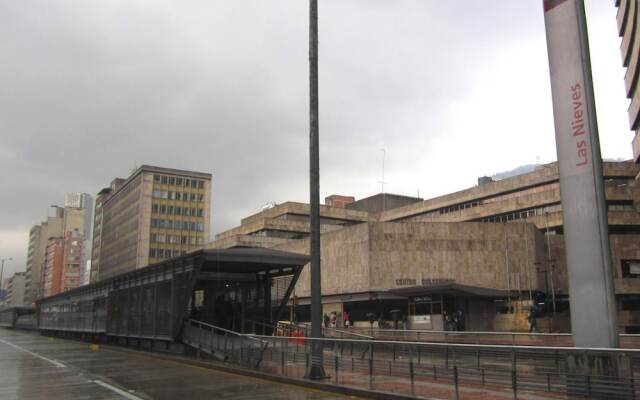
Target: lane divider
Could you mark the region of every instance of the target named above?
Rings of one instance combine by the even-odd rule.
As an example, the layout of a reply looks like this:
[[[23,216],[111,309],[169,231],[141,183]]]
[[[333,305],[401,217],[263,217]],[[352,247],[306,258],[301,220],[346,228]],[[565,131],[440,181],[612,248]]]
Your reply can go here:
[[[66,368],[68,367],[64,364],[52,359],[50,359],[28,350],[22,347],[9,342],[2,339],[0,339],[0,342],[12,347],[20,351],[24,352],[33,356],[39,358],[52,364],[59,368]]]
[[[114,386],[99,380],[93,380],[92,382],[98,385],[114,392],[122,396],[127,399],[132,400],[145,400],[140,397],[134,395],[130,393],[118,388]]]

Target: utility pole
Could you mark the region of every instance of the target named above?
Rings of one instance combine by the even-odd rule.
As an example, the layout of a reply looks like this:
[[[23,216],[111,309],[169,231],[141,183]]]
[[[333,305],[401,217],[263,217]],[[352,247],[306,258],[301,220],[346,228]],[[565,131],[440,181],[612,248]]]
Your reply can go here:
[[[320,219],[319,194],[319,107],[318,84],[318,11],[317,0],[310,0],[309,27],[310,117],[310,243],[311,332],[311,337],[318,339],[322,337],[322,311],[321,294]],[[322,340],[311,341],[312,350],[307,379],[325,379],[326,375],[323,366],[323,351]]]

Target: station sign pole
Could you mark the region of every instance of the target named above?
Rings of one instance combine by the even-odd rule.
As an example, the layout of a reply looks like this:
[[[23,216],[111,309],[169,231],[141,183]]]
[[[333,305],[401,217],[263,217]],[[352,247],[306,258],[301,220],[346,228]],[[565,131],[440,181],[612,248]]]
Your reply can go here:
[[[580,0],[543,0],[551,83],[563,220],[564,237],[568,270],[571,322],[575,346],[603,348],[618,347],[618,338],[614,287],[608,233],[607,211],[604,192],[602,165],[598,133],[584,2]]]

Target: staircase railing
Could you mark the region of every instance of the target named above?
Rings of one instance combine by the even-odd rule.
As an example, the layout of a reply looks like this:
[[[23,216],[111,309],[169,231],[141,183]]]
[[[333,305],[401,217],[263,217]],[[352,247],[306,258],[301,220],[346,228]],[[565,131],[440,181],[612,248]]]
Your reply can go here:
[[[204,322],[191,319],[186,322],[182,338],[183,343],[192,347],[221,361],[234,361],[240,364],[245,364],[258,368],[262,360],[268,342],[246,334],[242,334],[223,328],[212,325]]]

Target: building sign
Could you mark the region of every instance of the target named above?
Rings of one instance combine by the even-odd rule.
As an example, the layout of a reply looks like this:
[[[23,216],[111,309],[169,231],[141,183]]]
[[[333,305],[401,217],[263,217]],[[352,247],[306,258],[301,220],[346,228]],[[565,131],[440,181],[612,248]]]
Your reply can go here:
[[[418,281],[423,286],[435,286],[455,283],[455,279],[445,278],[424,278],[420,280],[415,279],[411,278],[396,278],[395,281],[396,286],[416,286]]]
[[[416,279],[404,278],[399,278],[395,280],[396,285],[399,286],[415,286],[416,284]]]
[[[415,324],[415,323],[422,324],[431,324],[431,315],[414,315],[410,316],[410,321]]]
[[[554,117],[567,263],[568,265],[572,328],[575,345],[587,347],[616,347],[618,343],[611,262],[608,238],[608,226],[602,179],[602,169],[595,110],[584,6],[583,0],[544,0],[544,9],[552,92]]]

